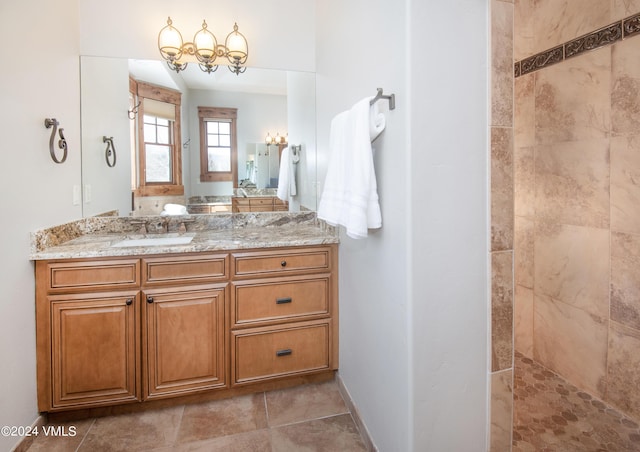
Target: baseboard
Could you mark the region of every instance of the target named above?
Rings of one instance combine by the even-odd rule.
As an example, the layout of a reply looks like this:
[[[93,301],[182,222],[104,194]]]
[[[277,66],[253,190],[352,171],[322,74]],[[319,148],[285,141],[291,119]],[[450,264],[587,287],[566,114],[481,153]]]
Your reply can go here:
[[[336,375],[336,381],[338,384],[339,390],[345,402],[358,429],[365,446],[369,452],[378,452],[378,450],[374,443],[368,430],[361,418],[358,408],[354,403],[338,371]]]
[[[26,452],[31,446],[35,438],[34,436],[24,436],[11,450],[11,452]],[[45,425],[47,421],[45,415],[39,415],[36,419],[31,426],[32,430],[38,429],[38,432],[41,427]]]

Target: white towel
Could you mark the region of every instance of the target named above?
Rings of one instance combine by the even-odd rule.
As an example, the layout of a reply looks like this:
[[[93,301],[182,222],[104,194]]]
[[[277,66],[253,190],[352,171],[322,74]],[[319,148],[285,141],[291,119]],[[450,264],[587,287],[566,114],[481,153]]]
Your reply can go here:
[[[318,217],[333,225],[345,225],[347,235],[356,239],[368,237],[368,229],[381,228],[381,214],[379,205],[371,142],[385,127],[384,116],[379,114],[376,105],[370,106],[371,97],[367,97],[354,105],[350,110],[341,113],[332,119],[330,137],[330,156],[325,183],[318,210]]]
[[[164,209],[161,213],[161,215],[185,215],[187,214],[187,210],[186,206],[178,204],[174,204],[168,203],[170,204],[165,204],[163,208]]]
[[[297,195],[297,190],[295,172],[295,165],[299,160],[299,155],[292,155],[289,147],[285,147],[282,152],[280,158],[280,163],[277,196],[280,199],[288,202],[289,198]]]

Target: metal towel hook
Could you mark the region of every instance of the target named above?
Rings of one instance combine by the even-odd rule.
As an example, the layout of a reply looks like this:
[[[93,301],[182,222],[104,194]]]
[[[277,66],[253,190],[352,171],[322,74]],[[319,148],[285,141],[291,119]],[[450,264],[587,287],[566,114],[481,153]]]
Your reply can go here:
[[[50,153],[51,157],[55,163],[61,164],[66,161],[68,149],[66,140],[63,133],[63,128],[58,129],[59,122],[54,118],[45,118],[44,124],[47,129],[53,127],[49,143]],[[63,154],[61,159],[58,159],[55,153],[54,146],[54,141],[57,130],[60,138],[58,141],[58,147],[63,150]]]
[[[109,167],[114,167],[116,163],[116,151],[113,142],[113,137],[103,136],[103,143],[107,143],[107,146],[105,150],[105,156],[106,162]]]

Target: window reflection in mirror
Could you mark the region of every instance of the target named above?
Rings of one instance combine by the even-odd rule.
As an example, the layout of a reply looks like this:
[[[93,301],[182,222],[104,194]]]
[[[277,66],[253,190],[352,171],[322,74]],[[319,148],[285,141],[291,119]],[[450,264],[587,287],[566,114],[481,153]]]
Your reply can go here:
[[[129,86],[136,90],[132,94],[138,105],[137,124],[132,141],[137,143],[136,150],[137,159],[132,162],[134,167],[133,176],[136,180],[134,195],[140,197],[166,195],[184,195],[181,173],[181,145],[180,138],[181,108],[181,93],[162,87],[139,81],[132,80]]]

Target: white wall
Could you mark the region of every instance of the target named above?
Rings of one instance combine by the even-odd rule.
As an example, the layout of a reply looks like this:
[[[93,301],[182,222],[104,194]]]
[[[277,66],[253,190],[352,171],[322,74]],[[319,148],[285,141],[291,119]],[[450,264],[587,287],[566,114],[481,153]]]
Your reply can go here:
[[[364,96],[374,95],[377,87],[396,94],[397,109],[387,113],[386,131],[375,143],[375,163],[384,226],[359,242],[342,235],[340,251],[340,374],[377,446],[382,451],[486,451],[487,397],[487,190],[487,2],[482,0],[454,0],[446,2],[421,2],[389,0],[326,0],[317,4],[318,155],[319,181],[323,182],[328,154],[327,144],[331,118]]]
[[[415,451],[486,451],[488,348],[488,229],[487,225],[488,141],[487,19],[488,2],[484,0],[450,0],[446,2],[413,2],[408,23],[411,46],[410,97],[410,162],[412,210],[411,219],[411,294],[413,401],[413,443]]]
[[[324,0],[317,2],[317,118],[319,180],[321,193],[327,166],[330,122],[334,116],[364,97],[375,95],[377,86],[397,95],[397,110],[387,112],[387,103],[380,103],[381,110],[386,113],[386,129],[375,143],[374,165],[377,177],[383,225],[380,230],[371,231],[367,239],[358,241],[341,234],[340,258],[340,374],[359,410],[380,451],[410,451],[410,404],[409,305],[408,281],[409,225],[406,215],[410,212],[409,179],[406,168],[410,157],[407,132],[409,116],[406,71],[407,57],[404,32],[407,2],[394,0]]]
[[[316,134],[316,106],[315,91],[316,81],[315,74],[302,72],[289,72],[287,76],[287,93],[289,136],[290,145],[301,145],[301,149],[296,171],[297,191],[297,196],[290,199],[290,210],[295,211],[303,209],[317,210],[317,193]]]
[[[191,41],[194,34],[200,29],[203,19],[207,21],[208,27],[222,44],[233,28],[234,22],[238,23],[239,31],[245,35],[249,44],[249,65],[255,67],[309,71],[315,71],[314,36],[314,20],[315,0],[273,0],[266,2],[251,0],[221,0],[214,2],[207,0],[191,0],[178,2],[171,0],[84,0],[80,2],[80,19],[81,55],[113,56],[148,59],[158,59],[157,35],[170,16],[176,28],[180,30],[185,41]]]
[[[30,425],[37,417],[36,394],[34,280],[32,263],[28,260],[30,241],[29,232],[47,226],[81,218],[81,206],[72,204],[73,185],[80,185],[80,139],[78,29],[77,0],[60,0],[55,2],[26,0],[0,3],[0,41],[12,44],[11,63],[0,74],[0,97],[3,107],[0,111],[4,162],[0,167],[0,188],[3,194],[3,220],[0,224],[0,235],[3,265],[0,274],[0,351],[3,369],[0,373],[0,425]],[[59,119],[69,146],[69,154],[65,164],[55,164],[49,156],[48,144],[51,130],[44,127],[44,119],[53,117]],[[0,436],[0,450],[9,450],[20,438]]]
[[[91,216],[118,209],[120,215],[127,216],[131,211],[131,143],[130,120],[128,116],[129,102],[129,72],[127,60],[119,58],[85,57],[81,58],[81,85],[82,169],[84,193],[83,202],[83,216]],[[115,166],[108,167],[105,156],[106,145],[103,141],[103,136],[112,137],[116,154]]]

